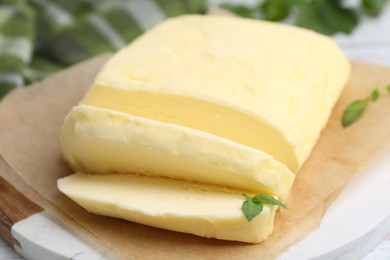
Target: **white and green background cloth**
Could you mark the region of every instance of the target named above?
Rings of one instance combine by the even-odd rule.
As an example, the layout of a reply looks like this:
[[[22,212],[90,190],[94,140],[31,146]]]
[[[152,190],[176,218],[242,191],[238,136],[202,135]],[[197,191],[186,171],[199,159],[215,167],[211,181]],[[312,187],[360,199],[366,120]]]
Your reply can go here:
[[[65,67],[90,57],[104,52],[115,51],[125,46],[140,34],[165,18],[188,13],[202,13],[205,9],[204,0],[111,0],[107,1],[103,0],[14,0],[8,1],[0,0],[0,97],[14,87],[28,84],[40,79],[47,75]]]

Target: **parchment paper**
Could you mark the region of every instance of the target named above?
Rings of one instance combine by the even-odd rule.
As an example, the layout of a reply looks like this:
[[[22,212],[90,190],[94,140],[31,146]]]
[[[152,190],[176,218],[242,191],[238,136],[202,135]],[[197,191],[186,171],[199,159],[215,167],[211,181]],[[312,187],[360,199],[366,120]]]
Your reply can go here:
[[[275,257],[294,241],[300,240],[319,226],[320,221],[326,209],[352,176],[371,164],[390,146],[390,95],[384,94],[376,103],[372,104],[358,123],[346,129],[342,128],[340,122],[341,113],[349,102],[358,98],[366,97],[378,82],[385,84],[390,83],[390,68],[354,62],[351,80],[335,108],[328,124],[311,155],[299,173],[293,187],[292,193],[287,204],[289,210],[278,211],[273,235],[263,243],[256,245],[202,238],[191,235],[162,230],[122,220],[90,214],[60,193],[55,185],[57,179],[72,173],[62,159],[59,147],[59,129],[65,115],[81,98],[91,83],[99,68],[107,59],[108,55],[95,58],[66,70],[30,87],[14,91],[0,103],[0,156],[0,174],[35,202],[50,212],[66,225],[99,248],[119,258],[144,259],[188,259],[200,257],[210,259],[267,259]]]

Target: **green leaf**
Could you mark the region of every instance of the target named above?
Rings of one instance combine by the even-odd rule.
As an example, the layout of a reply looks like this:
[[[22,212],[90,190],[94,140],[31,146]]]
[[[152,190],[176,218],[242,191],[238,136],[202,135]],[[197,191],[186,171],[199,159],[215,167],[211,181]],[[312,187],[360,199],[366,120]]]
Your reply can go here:
[[[261,213],[265,204],[270,205],[276,205],[281,207],[286,208],[286,207],[283,203],[271,196],[270,196],[263,194],[258,194],[253,197],[249,196],[245,194],[241,194],[246,198],[242,206],[242,210],[245,216],[249,223],[254,217],[255,217]]]
[[[283,203],[271,196],[270,196],[263,194],[258,194],[253,197],[253,201],[258,203],[270,205],[275,205],[279,206],[283,208],[287,208],[286,207]]]
[[[341,1],[323,1],[321,12],[327,24],[336,32],[351,33],[354,28],[358,25],[358,20],[357,16],[353,10],[345,8],[341,6]]]
[[[310,1],[298,1],[296,5],[298,9],[298,15],[295,24],[299,26],[314,30],[327,35],[331,35],[337,32],[342,32],[349,33],[357,26],[358,22],[358,18],[354,11],[351,9],[344,8],[339,0],[314,0]]]
[[[332,35],[338,32],[351,33],[357,26],[359,22],[361,10],[362,8],[368,14],[377,16],[380,12],[390,0],[362,0],[361,7],[346,8],[343,0],[265,0],[254,6],[248,6],[240,4],[225,4],[221,6],[231,11],[240,16],[253,18],[259,13],[264,19],[274,21],[280,21],[291,15],[295,18],[295,25],[313,30],[326,35]]]
[[[260,10],[261,10],[263,15],[266,20],[277,21],[278,21],[282,20],[288,16],[290,9],[290,5],[288,0],[265,0],[262,5],[261,3]]]
[[[323,34],[330,35],[336,32],[326,21],[321,13],[322,11],[322,1],[299,1],[296,5],[297,11],[298,13],[296,18],[295,25],[313,30]]]
[[[362,100],[357,100],[351,103],[344,111],[342,118],[342,123],[343,127],[347,127],[351,125],[357,121],[363,114],[368,104],[369,100],[370,99],[366,99]]]
[[[390,95],[390,83],[388,86],[387,85],[385,89],[389,92]]]
[[[377,101],[380,95],[379,88],[377,87],[372,91],[371,95],[371,99],[373,102]]]
[[[362,6],[363,11],[368,15],[373,16],[375,17],[379,15],[389,1],[390,0],[362,0],[361,4]]]
[[[252,18],[253,14],[253,10],[250,8],[246,6],[242,5],[226,4],[224,4],[220,6],[222,8],[232,12],[239,16],[248,18]]]
[[[248,199],[243,203],[242,208],[242,210],[248,222],[249,222],[255,217],[261,213],[263,209],[263,205],[259,203],[255,203],[252,199]]]

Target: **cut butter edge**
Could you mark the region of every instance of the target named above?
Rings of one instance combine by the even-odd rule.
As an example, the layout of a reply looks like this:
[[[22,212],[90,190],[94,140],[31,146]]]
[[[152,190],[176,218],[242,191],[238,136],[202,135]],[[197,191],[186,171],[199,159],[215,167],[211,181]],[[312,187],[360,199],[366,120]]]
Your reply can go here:
[[[65,119],[61,132],[61,145],[65,158],[75,170],[96,174],[125,174],[132,173],[171,178],[231,187],[237,189],[276,196],[283,202],[287,201],[295,176],[285,165],[277,161],[271,156],[261,151],[194,129],[135,116],[112,110],[83,105],[79,105],[73,108]]]
[[[142,224],[174,231],[188,233],[204,237],[253,243],[258,243],[265,240],[272,233],[276,208],[275,206],[264,205],[263,211],[248,223],[241,209],[244,198],[239,191],[218,186],[194,183],[164,178],[135,175],[95,175],[79,173],[57,180],[59,190],[90,212],[102,215],[119,218]]]
[[[185,15],[169,19],[159,24],[116,53],[102,68],[97,75],[90,89],[81,102],[83,104],[116,110],[138,116],[200,130],[266,152],[284,164],[293,172],[297,172],[308,157],[328,120],[329,116],[349,77],[351,64],[334,41],[329,37],[304,29],[281,24],[236,17],[203,16],[199,15]]]
[[[283,134],[278,127],[272,124],[265,119],[238,108],[234,107],[215,101],[207,101],[197,97],[186,96],[170,93],[163,93],[141,90],[132,90],[119,88],[112,86],[106,86],[95,84],[90,89],[80,103],[86,105],[118,111],[136,116],[194,129],[227,139],[232,141],[252,148],[261,150],[266,153],[272,155],[277,160],[285,164],[291,171],[296,172],[299,166],[297,157],[294,152],[294,147],[288,142]]]
[[[310,154],[349,76],[351,65],[335,43],[329,38],[307,30],[278,24],[239,18],[189,15],[167,20],[149,31],[113,56],[100,70],[88,92],[76,107],[66,117],[61,132],[61,144],[64,157],[76,171],[99,175],[78,174],[59,181],[59,189],[91,212],[122,218],[152,226],[204,236],[255,243],[263,240],[271,233],[275,209],[266,207],[262,213],[248,223],[240,210],[244,200],[239,191],[244,190],[251,194],[263,193],[277,197],[284,203],[287,199],[295,177],[292,172],[297,172]],[[160,194],[165,201],[146,208],[147,204],[159,199]]]

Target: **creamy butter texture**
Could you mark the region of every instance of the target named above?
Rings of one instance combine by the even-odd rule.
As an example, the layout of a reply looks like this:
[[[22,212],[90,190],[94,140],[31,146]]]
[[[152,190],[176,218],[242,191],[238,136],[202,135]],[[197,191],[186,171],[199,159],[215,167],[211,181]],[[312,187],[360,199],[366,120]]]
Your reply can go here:
[[[230,240],[235,240],[252,243],[266,239],[273,229],[275,206],[265,206],[261,214],[249,223],[241,211],[243,197],[240,192],[216,186],[197,184],[165,178],[155,178],[133,175],[94,175],[78,173],[58,181],[58,188],[72,199],[91,212],[108,216],[123,218],[132,221],[156,227],[208,237]]]
[[[265,153],[201,131],[134,116],[127,114],[89,106],[81,105],[71,111],[65,121],[62,133],[62,137],[65,156],[76,169],[92,173],[105,173],[118,174],[135,173],[149,175],[157,175],[179,179],[216,184],[254,192],[262,192],[279,197],[282,201],[286,200],[295,177],[284,165]]]
[[[76,171],[84,172],[59,181],[60,190],[91,212],[122,218],[157,227],[209,237],[256,243],[265,239],[272,232],[274,208],[270,207],[250,222],[246,221],[241,209],[243,201],[242,192],[269,194],[286,202],[296,173],[310,154],[349,76],[349,63],[331,39],[307,30],[284,25],[239,18],[189,15],[171,19],[160,24],[117,53],[104,65],[87,94],[65,119],[61,132],[61,146],[65,158]],[[152,209],[143,207],[142,199],[127,199],[127,195],[136,198],[160,196],[164,202]],[[186,200],[197,200],[200,204],[194,208],[183,206]],[[221,209],[211,207],[218,200],[223,201]],[[197,188],[205,190],[200,195]]]

